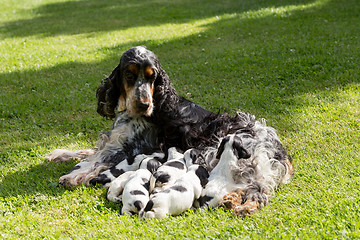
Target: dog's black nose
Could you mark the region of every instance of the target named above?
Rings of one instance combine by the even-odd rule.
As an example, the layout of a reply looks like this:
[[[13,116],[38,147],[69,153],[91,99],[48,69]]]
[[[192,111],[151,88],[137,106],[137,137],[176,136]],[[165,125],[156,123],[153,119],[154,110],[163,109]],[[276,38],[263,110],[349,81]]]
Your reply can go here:
[[[144,111],[148,109],[150,104],[147,102],[143,103],[145,102],[137,102],[137,107],[139,110],[143,110]]]

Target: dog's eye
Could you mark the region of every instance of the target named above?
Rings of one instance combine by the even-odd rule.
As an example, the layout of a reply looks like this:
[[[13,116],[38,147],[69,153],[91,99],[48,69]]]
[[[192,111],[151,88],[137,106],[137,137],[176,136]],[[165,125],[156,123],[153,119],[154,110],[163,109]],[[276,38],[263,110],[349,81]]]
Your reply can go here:
[[[127,74],[126,77],[128,80],[133,79],[135,79],[135,75],[133,74]]]
[[[128,83],[135,83],[137,76],[134,74],[129,72],[125,74],[125,77]]]

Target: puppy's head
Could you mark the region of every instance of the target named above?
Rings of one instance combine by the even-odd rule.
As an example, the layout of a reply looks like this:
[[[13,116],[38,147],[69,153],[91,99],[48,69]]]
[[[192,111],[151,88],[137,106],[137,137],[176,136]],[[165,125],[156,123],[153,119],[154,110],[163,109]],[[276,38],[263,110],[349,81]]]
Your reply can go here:
[[[227,152],[232,151],[232,152],[238,160],[239,159],[245,159],[250,158],[251,155],[248,152],[242,145],[242,142],[240,137],[236,135],[229,135],[222,139],[222,140],[218,148],[216,155],[216,159],[220,159],[222,154],[225,152]]]
[[[205,162],[201,154],[200,150],[193,148],[192,149],[188,149],[184,154],[184,157],[187,167],[191,166],[193,164],[197,164],[202,165],[200,164],[205,164]]]

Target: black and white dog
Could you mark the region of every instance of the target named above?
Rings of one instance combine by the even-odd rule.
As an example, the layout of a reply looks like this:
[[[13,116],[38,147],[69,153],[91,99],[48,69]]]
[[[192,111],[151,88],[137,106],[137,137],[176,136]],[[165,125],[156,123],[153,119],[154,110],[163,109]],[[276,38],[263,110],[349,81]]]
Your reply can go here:
[[[169,148],[176,147],[184,151],[195,147],[199,152],[199,157],[209,171],[216,167],[223,159],[232,162],[234,166],[238,166],[245,159],[250,160],[245,165],[251,164],[252,171],[244,173],[238,168],[232,166],[233,181],[237,184],[244,181],[248,181],[247,174],[255,170],[254,182],[245,187],[245,199],[252,198],[259,202],[259,207],[267,203],[269,195],[267,191],[272,190],[285,181],[278,179],[288,179],[293,172],[291,160],[284,149],[275,132],[257,121],[251,115],[238,111],[233,117],[226,113],[220,114],[215,114],[190,101],[180,97],[170,83],[169,77],[162,68],[156,55],[141,45],[130,49],[123,54],[119,64],[108,77],[103,80],[97,91],[98,107],[97,112],[104,116],[115,120],[111,130],[100,135],[100,139],[96,149],[71,152],[63,150],[57,150],[47,156],[48,160],[66,160],[74,158],[78,158],[83,160],[72,169],[70,173],[63,176],[59,179],[60,183],[69,186],[75,186],[83,184],[100,184],[108,186],[111,182],[127,171],[138,169],[137,155],[158,152],[166,153]],[[239,138],[242,146],[248,154],[248,158],[243,157],[235,161],[236,155],[222,153],[221,149],[228,144],[220,144],[221,139],[234,139],[233,134]],[[215,183],[212,183],[201,199],[205,205],[216,206],[222,201],[219,196],[213,195],[209,189]],[[212,181],[222,174],[217,170],[210,177]],[[256,147],[247,142],[251,138],[253,142],[257,141]],[[162,164],[166,161],[167,157],[158,159]],[[221,155],[233,157],[228,159]],[[226,178],[231,182],[228,174]],[[264,197],[253,197],[258,195]]]
[[[153,174],[150,179],[150,191],[152,194],[163,190],[171,186],[180,177],[187,172],[187,167],[186,162],[184,158],[184,154],[183,154],[178,151],[173,147],[168,150],[168,160],[156,170]]]
[[[156,193],[154,193],[144,209],[140,213],[140,217],[151,218],[163,218],[169,215],[178,215],[190,209],[193,205],[194,201],[198,199],[201,195],[203,188],[206,184],[208,180],[209,175],[206,169],[199,165],[194,164],[189,167],[188,171],[175,181],[171,186],[166,188],[166,189]]]
[[[118,202],[122,202],[123,206],[121,212],[122,214],[126,214],[133,215],[138,213],[145,207],[149,200],[149,181],[151,174],[150,170],[144,169],[139,169],[135,171],[130,171],[123,174],[111,183],[108,191],[107,198],[111,201]]]
[[[164,155],[165,154],[155,153],[151,155],[140,154],[136,157],[136,161],[140,162],[138,171],[127,171],[125,172],[115,179],[108,185],[109,187],[107,194],[108,200],[119,203],[122,201],[122,195],[124,195],[123,191],[126,192],[124,189],[128,183],[133,186],[137,186],[137,188],[145,188],[148,193],[149,191],[149,185],[150,185],[149,181],[151,176],[157,169],[161,164],[156,158]],[[131,188],[127,188],[131,193]],[[149,195],[147,194],[140,194],[143,195]],[[130,179],[132,181],[129,183]]]
[[[134,171],[140,168],[148,169],[152,173],[157,170],[157,169],[161,164],[164,160],[165,154],[160,152],[155,152],[149,155],[143,154],[137,155],[134,159],[130,165],[128,161],[121,161],[116,165],[106,170],[101,173],[94,179],[90,180],[90,183],[96,184],[100,180],[104,187],[108,187],[110,183],[122,174],[128,171]]]
[[[252,213],[268,204],[270,197],[276,188],[281,184],[287,183],[293,173],[293,169],[288,159],[285,151],[278,151],[280,145],[280,141],[277,136],[274,129],[266,126],[262,123],[254,120],[254,117],[248,114],[243,114],[243,121],[248,123],[249,128],[245,128],[238,131],[223,138],[217,151],[215,159],[216,165],[210,174],[209,181],[200,199],[201,205],[209,207],[216,207],[224,203],[224,198],[235,192],[234,196],[240,195],[236,204],[232,203],[231,209],[233,209],[235,214],[243,216]]]

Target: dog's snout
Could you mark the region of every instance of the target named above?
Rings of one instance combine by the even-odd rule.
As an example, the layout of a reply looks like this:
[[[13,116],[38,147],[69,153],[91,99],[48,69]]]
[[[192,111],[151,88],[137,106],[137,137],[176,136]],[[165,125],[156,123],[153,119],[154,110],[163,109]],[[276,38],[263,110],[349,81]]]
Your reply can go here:
[[[140,103],[141,98],[142,99],[148,99],[150,98],[150,94],[149,90],[150,92],[149,86],[145,85],[147,84],[144,84],[140,85],[140,86],[136,88],[136,96]]]
[[[139,110],[143,110],[144,111],[148,109],[150,105],[148,102],[139,102],[141,101],[137,102],[137,107]]]
[[[136,90],[136,108],[140,111],[146,111],[151,108],[151,98],[149,86],[146,84],[141,84]]]
[[[140,88],[138,88],[137,93],[138,98],[141,99],[148,99],[150,95],[146,88],[144,87]]]

